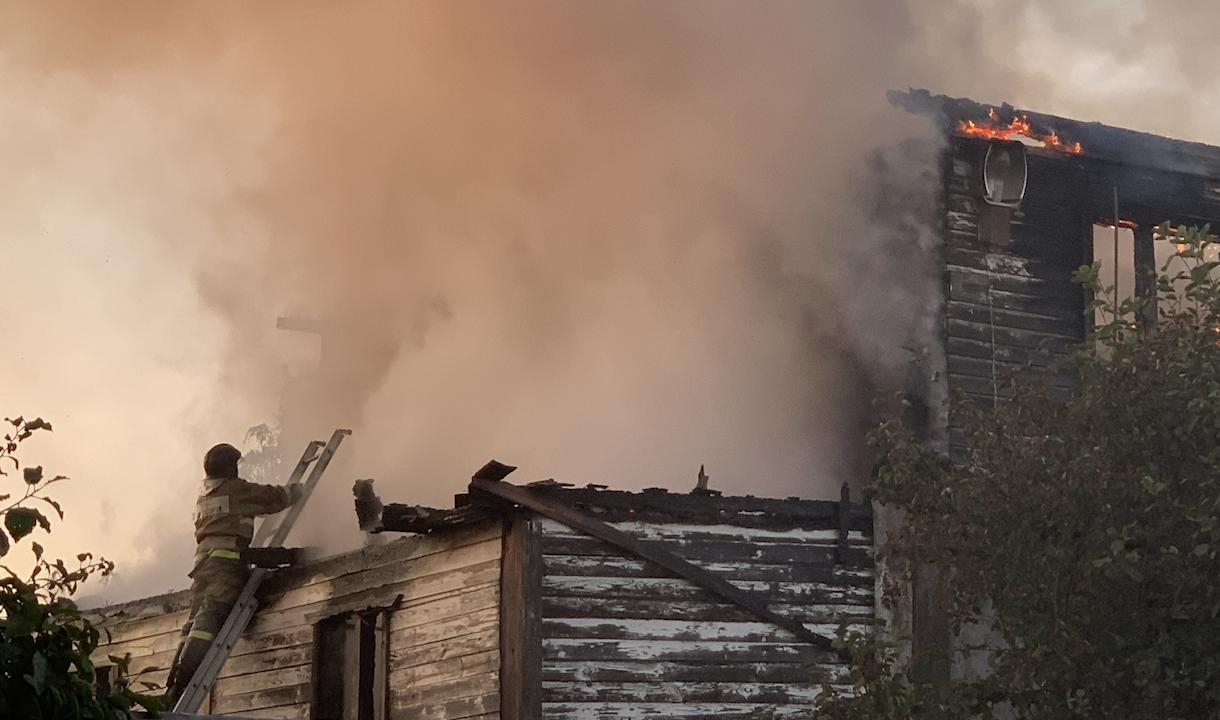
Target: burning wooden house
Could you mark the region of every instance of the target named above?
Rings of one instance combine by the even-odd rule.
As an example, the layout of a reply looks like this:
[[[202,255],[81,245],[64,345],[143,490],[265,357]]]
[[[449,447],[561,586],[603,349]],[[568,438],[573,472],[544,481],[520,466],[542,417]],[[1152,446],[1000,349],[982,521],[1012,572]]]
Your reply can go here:
[[[930,370],[940,384],[933,397],[948,398],[950,387],[985,400],[992,398],[998,373],[1047,364],[1048,360],[1072,343],[1084,340],[1088,322],[1085,292],[1071,280],[1075,269],[1095,261],[1101,262],[1104,284],[1116,286],[1119,297],[1154,296],[1153,271],[1176,251],[1171,238],[1156,235],[1159,224],[1216,226],[1220,213],[1220,148],[1002,106],[994,107],[914,90],[890,93],[891,102],[911,112],[931,116],[945,141],[939,173],[940,205],[932,221],[941,229],[944,274],[942,316],[943,362]],[[934,419],[932,431],[954,438],[951,408],[948,416]]]
[[[280,572],[262,588],[261,609],[211,691],[209,713],[262,718],[315,718],[319,720],[378,720],[386,718],[742,718],[807,712],[824,685],[841,681],[845,668],[829,644],[840,626],[866,630],[874,614],[871,510],[851,502],[727,497],[700,488],[690,494],[563,487],[552,482],[517,487],[500,479],[509,468],[492,462],[477,475],[455,508],[443,510],[379,503],[364,484],[358,504],[366,530],[411,535]],[[130,654],[132,672],[168,666],[188,611],[185,592],[104,608],[110,643],[98,650],[98,658]],[[164,670],[147,675],[153,682],[164,682]]]
[[[845,668],[826,643],[840,625],[867,628],[876,614],[872,514],[868,507],[843,501],[725,497],[698,488],[692,494],[508,484],[502,466],[488,465],[453,509],[435,510],[363,500],[363,524],[375,532],[409,536],[279,572],[261,589],[261,609],[212,688],[208,712],[251,717],[380,720],[387,718],[729,718],[806,712],[823,687],[841,680]],[[1079,266],[1096,260],[1122,295],[1151,294],[1150,270],[1172,251],[1172,238],[1154,234],[1159,223],[1204,224],[1220,217],[1220,149],[1089,123],[913,91],[890,94],[896,106],[934,118],[945,142],[936,176],[940,201],[930,219],[942,236],[941,346],[933,353],[926,396],[929,438],[950,453],[962,451],[951,390],[990,401],[1000,372],[1048,364],[1055,353],[1085,337],[1087,299],[1070,277]],[[185,592],[103,609],[110,640],[97,657],[130,654],[132,671],[159,667],[147,677],[162,683],[187,613]],[[932,610],[931,594],[916,571],[912,612],[899,619],[913,635],[916,673],[932,679],[949,671],[949,625]]]
[[[1155,322],[1155,273],[1176,251],[1172,233],[1162,238],[1156,229],[1162,224],[1220,226],[1220,148],[1002,106],[997,107],[913,90],[889,93],[892,104],[932,119],[944,144],[938,173],[939,202],[930,221],[940,232],[943,274],[939,351],[930,354],[927,427],[930,440],[958,459],[964,452],[957,398],[967,396],[989,403],[995,397],[1002,374],[1032,367],[1046,367],[1067,347],[1084,339],[1093,316],[1085,311],[1091,298],[1071,278],[1079,266],[1099,262],[1104,286],[1114,286],[1115,298],[1148,297],[1153,304],[1146,322]],[[952,671],[948,623],[933,608],[934,581],[922,583],[917,571],[910,628],[917,674],[925,679],[944,678]],[[879,515],[878,535],[886,531]]]

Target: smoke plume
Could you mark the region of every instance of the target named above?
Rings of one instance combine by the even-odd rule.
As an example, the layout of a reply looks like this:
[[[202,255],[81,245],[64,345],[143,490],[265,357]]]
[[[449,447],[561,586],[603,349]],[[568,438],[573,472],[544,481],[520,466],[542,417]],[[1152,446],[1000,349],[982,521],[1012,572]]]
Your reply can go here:
[[[268,181],[250,213],[265,218],[265,234],[217,238],[202,273],[203,292],[233,328],[227,383],[236,395],[264,398],[269,413],[283,384],[281,367],[267,362],[286,339],[270,329],[281,310],[322,321],[318,367],[293,382],[284,425],[296,442],[340,424],[356,430],[342,470],[375,477],[389,499],[443,504],[489,456],[522,465],[524,477],[638,488],[655,485],[685,490],[703,463],[724,491],[826,496],[857,475],[862,419],[872,383],[896,368],[932,298],[926,237],[881,235],[871,219],[865,163],[871,152],[921,130],[918,120],[882,112],[892,57],[844,69],[842,61],[862,50],[847,29],[867,21],[900,49],[901,16],[847,17],[800,5],[761,8],[746,18],[735,5],[520,5],[359,6],[318,18],[275,16],[276,33],[249,50],[243,64],[277,71],[246,93],[268,98],[279,118],[267,152]],[[349,484],[335,480],[326,492],[341,503]]]
[[[99,430],[97,461],[146,498],[105,521],[127,531],[107,547],[131,568],[119,595],[176,587],[191,540],[188,521],[201,452],[255,424],[279,419],[289,463],[303,441],[344,425],[355,431],[306,519],[300,540],[339,550],[359,542],[349,494],[353,477],[373,477],[386,500],[443,505],[490,456],[523,467],[517,478],[687,490],[705,463],[715,488],[732,493],[827,496],[860,477],[862,436],[872,392],[902,382],[910,352],[933,339],[938,277],[927,211],[935,205],[937,149],[923,120],[887,107],[885,89],[918,86],[1088,116],[1087,103],[1119,91],[1067,94],[1049,68],[1015,63],[1012,52],[1055,42],[1057,8],[996,3],[636,2],[443,2],[37,5],[4,9],[0,69],[10,96],[3,156],[12,175],[3,209],[10,228],[40,234],[67,256],[89,241],[142,263],[125,285],[145,292],[100,320],[108,341],[148,350],[114,366],[135,369],[149,356],[182,372],[136,405],[155,421],[148,462],[135,469],[112,448],[132,438]],[[321,335],[275,329],[281,316],[307,320]],[[137,554],[151,535],[163,550],[158,556]],[[122,380],[142,389],[138,369]]]

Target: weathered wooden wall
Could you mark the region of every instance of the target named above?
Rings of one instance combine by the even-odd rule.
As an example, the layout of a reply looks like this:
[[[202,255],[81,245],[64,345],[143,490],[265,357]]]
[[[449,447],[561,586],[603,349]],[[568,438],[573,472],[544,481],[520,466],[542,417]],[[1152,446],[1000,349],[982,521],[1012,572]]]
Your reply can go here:
[[[553,521],[543,521],[542,638],[543,718],[558,720],[617,718],[743,718],[772,709],[780,715],[808,711],[824,678],[840,678],[844,669],[831,657],[795,640],[791,634],[717,598],[689,582],[668,576],[665,571]],[[721,525],[619,522],[614,527],[654,543],[745,588],[766,594],[777,612],[798,618],[813,630],[833,636],[842,619],[863,627],[872,618],[874,604],[871,536],[851,531],[843,565],[835,566],[836,530],[769,530]]]
[[[210,711],[260,718],[308,718],[311,687],[313,623],[328,614],[390,604],[401,594],[401,604],[389,614],[389,711],[391,719],[434,720],[498,717],[499,705],[499,598],[501,527],[498,521],[430,537],[402,539],[278,573],[264,588],[263,607],[227,662],[211,696]],[[107,655],[132,655],[132,672],[158,667],[146,679],[162,686],[188,612],[185,592],[100,610],[112,641],[98,650],[94,659],[105,665]]]
[[[993,231],[991,226],[1006,219],[1005,211],[988,207],[981,198],[982,142],[952,138],[945,171],[945,339],[950,393],[962,392],[979,402],[990,403],[994,396],[996,375],[1033,366],[1047,366],[1051,356],[1084,337],[1083,290],[1071,281],[1072,272],[1089,260],[1083,255],[1091,221],[1081,204],[1086,177],[1076,163],[1030,154],[1026,199],[1012,212],[1009,231]],[[954,450],[961,450],[961,429],[951,411],[949,437]]]

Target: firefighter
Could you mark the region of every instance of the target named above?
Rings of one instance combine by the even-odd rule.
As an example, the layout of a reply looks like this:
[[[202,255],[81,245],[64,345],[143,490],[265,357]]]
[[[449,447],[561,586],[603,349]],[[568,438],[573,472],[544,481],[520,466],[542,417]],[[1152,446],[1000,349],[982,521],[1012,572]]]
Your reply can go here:
[[[239,450],[230,444],[219,444],[209,449],[204,458],[205,478],[197,500],[194,520],[197,545],[193,568],[189,575],[192,580],[190,614],[167,683],[166,702],[171,709],[185,690],[213,640],[239,596],[250,574],[250,568],[241,555],[253,539],[254,517],[280,512],[296,502],[301,490],[300,485],[278,486],[252,483],[238,477]]]

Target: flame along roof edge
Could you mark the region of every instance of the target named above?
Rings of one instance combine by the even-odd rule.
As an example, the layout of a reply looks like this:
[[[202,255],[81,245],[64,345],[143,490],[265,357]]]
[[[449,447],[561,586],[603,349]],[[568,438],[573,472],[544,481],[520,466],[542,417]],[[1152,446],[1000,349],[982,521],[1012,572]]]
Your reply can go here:
[[[886,94],[890,103],[909,112],[939,118],[947,134],[953,134],[955,126],[961,121],[988,122],[989,111],[996,110],[1003,119],[1016,115],[1026,118],[1037,129],[1056,132],[1065,142],[1080,142],[1083,149],[1079,156],[1064,156],[1154,169],[1220,179],[1220,147],[1197,142],[1187,141],[1104,124],[1094,121],[1083,121],[1014,107],[1006,103],[995,105],[980,103],[971,99],[936,95],[925,89],[912,89],[904,91],[891,90]]]

